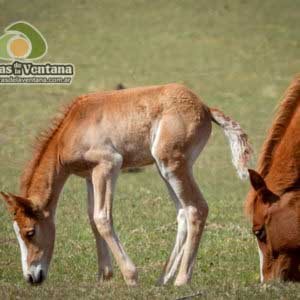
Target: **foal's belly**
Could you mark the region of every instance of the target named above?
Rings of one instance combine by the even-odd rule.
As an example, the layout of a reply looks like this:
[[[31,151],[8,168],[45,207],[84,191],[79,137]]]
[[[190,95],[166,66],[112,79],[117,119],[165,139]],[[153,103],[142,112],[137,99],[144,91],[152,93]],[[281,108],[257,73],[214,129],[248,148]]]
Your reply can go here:
[[[130,149],[129,150],[121,154],[123,159],[122,169],[134,167],[141,167],[153,164],[155,162],[153,157],[148,149],[142,149],[136,152]],[[78,159],[76,160],[70,161],[67,163],[70,173],[85,178],[90,177],[92,169],[99,163],[97,162],[92,162],[85,159]]]
[[[106,128],[100,126],[96,128],[94,127],[88,127],[81,131],[84,133],[80,135],[73,141],[69,141],[63,155],[63,161],[71,173],[83,177],[88,177],[95,166],[102,160],[110,159],[110,157],[117,153],[122,156],[122,169],[133,167],[139,167],[149,165],[154,163],[154,159],[151,153],[151,137],[152,127],[149,123],[145,124],[147,122],[140,122],[139,126],[135,128],[127,125],[127,129],[125,126],[106,124]]]
[[[123,159],[123,163],[122,168],[135,167],[143,166],[148,165],[154,163],[154,159],[151,153],[151,130],[150,126],[140,128],[134,132],[124,132],[121,138],[116,139],[112,138],[113,148],[121,155]]]
[[[125,151],[121,154],[123,158],[123,161],[122,168],[136,167],[140,167],[155,163],[154,162],[154,159],[150,151],[150,147],[146,148],[139,147],[139,145],[136,145],[136,148],[133,144],[128,147],[127,151]],[[137,149],[135,152],[134,148]]]

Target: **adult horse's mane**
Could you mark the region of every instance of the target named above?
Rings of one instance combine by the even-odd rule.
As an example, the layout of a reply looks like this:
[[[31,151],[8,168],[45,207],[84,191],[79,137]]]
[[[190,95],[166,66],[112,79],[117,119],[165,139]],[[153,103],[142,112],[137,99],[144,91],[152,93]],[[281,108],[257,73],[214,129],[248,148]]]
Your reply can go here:
[[[294,79],[286,91],[282,100],[277,108],[277,112],[274,119],[271,127],[263,144],[258,163],[258,171],[264,178],[268,173],[271,167],[273,154],[277,146],[284,135],[287,129],[289,124],[292,119],[298,105],[300,105],[300,73]]]
[[[259,157],[257,168],[258,171],[264,179],[268,174],[272,164],[273,155],[275,151],[281,140],[285,134],[289,124],[292,119],[298,105],[300,105],[300,74],[294,78],[284,95],[277,108],[277,111],[262,147]],[[245,204],[245,211],[248,216],[251,216],[253,213],[255,197],[256,194],[252,188],[247,197]]]

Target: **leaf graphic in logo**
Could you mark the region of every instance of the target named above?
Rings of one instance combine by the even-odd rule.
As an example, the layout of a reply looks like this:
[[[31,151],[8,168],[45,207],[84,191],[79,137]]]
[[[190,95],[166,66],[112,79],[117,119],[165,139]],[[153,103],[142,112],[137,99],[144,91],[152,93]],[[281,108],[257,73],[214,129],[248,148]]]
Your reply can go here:
[[[4,34],[4,35],[0,37],[0,59],[7,60],[11,60],[11,57],[8,51],[8,47],[7,47],[9,40],[16,36],[14,35],[16,34],[7,33],[9,34]]]
[[[6,33],[0,39],[0,59],[12,59],[19,58],[29,60],[40,58],[46,54],[47,50],[47,45],[46,41],[42,35],[35,27],[30,24],[26,22],[22,21],[23,22],[17,22],[10,25],[5,29]]]

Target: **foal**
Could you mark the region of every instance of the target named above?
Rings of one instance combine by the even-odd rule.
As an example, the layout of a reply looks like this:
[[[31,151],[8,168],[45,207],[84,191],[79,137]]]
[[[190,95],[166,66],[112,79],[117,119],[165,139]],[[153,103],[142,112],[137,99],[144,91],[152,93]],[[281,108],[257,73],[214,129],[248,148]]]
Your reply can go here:
[[[207,108],[192,91],[179,84],[161,85],[90,94],[79,97],[68,107],[63,115],[46,134],[41,137],[35,151],[33,158],[26,168],[21,179],[21,196],[1,193],[13,214],[14,226],[21,250],[23,273],[26,280],[32,283],[41,283],[46,277],[53,250],[55,235],[54,216],[60,192],[69,175],[74,174],[86,178],[88,197],[88,214],[96,241],[100,276],[104,279],[109,279],[113,273],[110,253],[111,251],[128,285],[135,285],[137,281],[137,269],[126,253],[113,228],[112,215],[112,206],[113,194],[118,174],[122,168],[143,166],[155,163],[162,178],[166,185],[177,210],[178,231],[174,248],[164,268],[160,281],[163,285],[179,271],[174,285],[184,285],[191,279],[193,267],[198,247],[208,212],[208,206],[196,183],[192,173],[192,166],[205,145],[211,133],[211,120],[221,126],[229,140],[233,156],[233,162],[241,178],[247,176],[246,165],[250,157],[251,151],[246,135],[238,124],[218,110]]]

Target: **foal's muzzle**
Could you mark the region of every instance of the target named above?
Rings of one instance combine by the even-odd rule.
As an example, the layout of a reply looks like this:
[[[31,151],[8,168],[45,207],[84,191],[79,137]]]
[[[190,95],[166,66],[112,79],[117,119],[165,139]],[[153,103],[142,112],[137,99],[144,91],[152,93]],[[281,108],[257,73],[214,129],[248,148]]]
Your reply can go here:
[[[35,275],[35,272],[31,273],[33,274],[28,274],[26,278],[26,281],[31,284],[33,285],[40,284],[44,281],[45,277],[43,270],[39,270]]]

